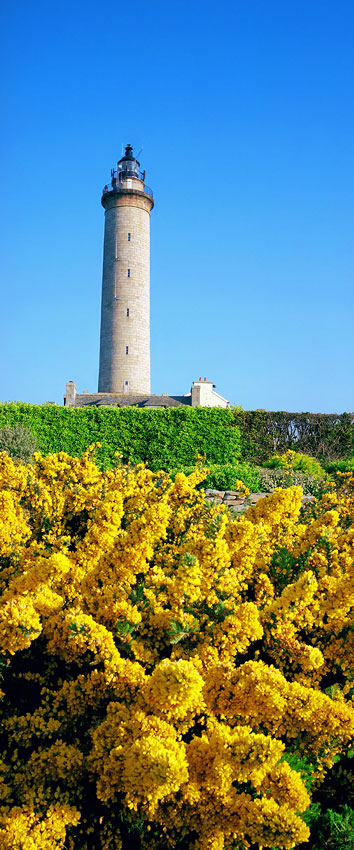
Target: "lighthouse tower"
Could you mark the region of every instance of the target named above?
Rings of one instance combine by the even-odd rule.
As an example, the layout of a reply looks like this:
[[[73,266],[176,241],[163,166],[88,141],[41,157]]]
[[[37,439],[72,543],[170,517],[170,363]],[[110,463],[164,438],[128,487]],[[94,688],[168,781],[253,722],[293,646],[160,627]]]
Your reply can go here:
[[[117,165],[117,170],[112,169],[110,185],[104,187],[101,202],[105,210],[105,220],[101,320],[99,378],[98,393],[150,394],[150,214],[154,204],[152,192],[145,184],[145,172],[140,172],[140,164],[134,156],[132,146],[127,144],[124,155]]]

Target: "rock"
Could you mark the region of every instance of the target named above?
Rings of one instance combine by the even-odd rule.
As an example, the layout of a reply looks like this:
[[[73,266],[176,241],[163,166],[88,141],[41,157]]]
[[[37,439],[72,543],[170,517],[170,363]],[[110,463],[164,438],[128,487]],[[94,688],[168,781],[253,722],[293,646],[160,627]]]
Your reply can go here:
[[[245,505],[245,500],[241,498],[230,498],[226,499],[225,497],[224,502],[228,507],[232,506]]]

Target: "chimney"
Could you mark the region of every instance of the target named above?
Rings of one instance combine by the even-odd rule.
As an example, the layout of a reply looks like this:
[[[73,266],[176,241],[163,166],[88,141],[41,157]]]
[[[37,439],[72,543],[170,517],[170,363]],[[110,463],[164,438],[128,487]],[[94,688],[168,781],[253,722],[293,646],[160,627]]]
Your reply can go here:
[[[213,392],[213,385],[211,381],[207,381],[206,377],[203,380],[199,377],[199,381],[194,381],[191,388],[191,407],[211,407],[215,406],[215,396]]]
[[[66,382],[66,393],[64,397],[64,406],[70,407],[71,406],[75,406],[76,396],[77,392],[77,388],[73,381]]]

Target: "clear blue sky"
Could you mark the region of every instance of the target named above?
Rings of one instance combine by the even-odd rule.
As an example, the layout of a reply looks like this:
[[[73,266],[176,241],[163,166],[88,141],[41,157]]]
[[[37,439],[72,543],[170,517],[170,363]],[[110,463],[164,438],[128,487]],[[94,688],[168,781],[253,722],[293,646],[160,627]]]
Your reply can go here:
[[[66,380],[73,379],[80,389],[97,390],[101,276],[104,216],[99,195],[126,142],[143,149],[140,159],[156,199],[151,224],[152,391],[175,393],[189,392],[191,381],[201,375],[216,382],[218,392],[242,407],[333,412],[354,409],[353,271],[354,267],[354,9],[353,0],[255,0],[115,2],[5,0],[2,7],[2,197],[0,230],[2,241],[1,371],[0,400],[62,401]]]

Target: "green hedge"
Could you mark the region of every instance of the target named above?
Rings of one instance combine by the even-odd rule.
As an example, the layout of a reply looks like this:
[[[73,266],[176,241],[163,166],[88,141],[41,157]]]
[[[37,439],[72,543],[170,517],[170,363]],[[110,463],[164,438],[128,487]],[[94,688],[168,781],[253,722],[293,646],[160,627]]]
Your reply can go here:
[[[274,453],[281,454],[290,449],[312,456],[323,462],[346,457],[354,454],[354,413],[331,414],[295,413],[281,411],[273,412],[262,410],[247,411],[241,410],[234,410],[234,423],[241,429],[242,449],[242,456],[245,460],[261,465]]]
[[[240,455],[240,429],[233,426],[233,413],[230,409],[181,407],[170,409],[149,409],[102,407],[68,408],[45,404],[40,406],[21,403],[7,403],[0,405],[0,429],[6,426],[21,425],[30,429],[37,439],[41,450],[45,454],[62,450],[74,456],[79,456],[90,444],[100,442],[101,446],[97,451],[97,461],[103,469],[115,464],[115,452],[120,452],[125,463],[145,462],[152,470],[167,469],[194,464],[198,453],[211,463],[230,463]]]
[[[234,410],[214,408],[198,408],[180,407],[167,410],[105,407],[66,408],[54,405],[38,406],[20,403],[0,404],[0,427],[19,425],[29,428],[37,439],[44,453],[64,450],[73,455],[80,455],[89,444],[99,441],[103,444],[97,455],[97,460],[104,469],[113,464],[115,452],[121,451],[124,462],[144,461],[154,470],[158,468],[170,469],[194,464],[198,452],[210,463],[226,465],[241,457],[250,464],[263,465],[274,452],[282,454],[289,448],[319,459],[329,472],[329,462],[354,455],[354,414],[321,414]]]

